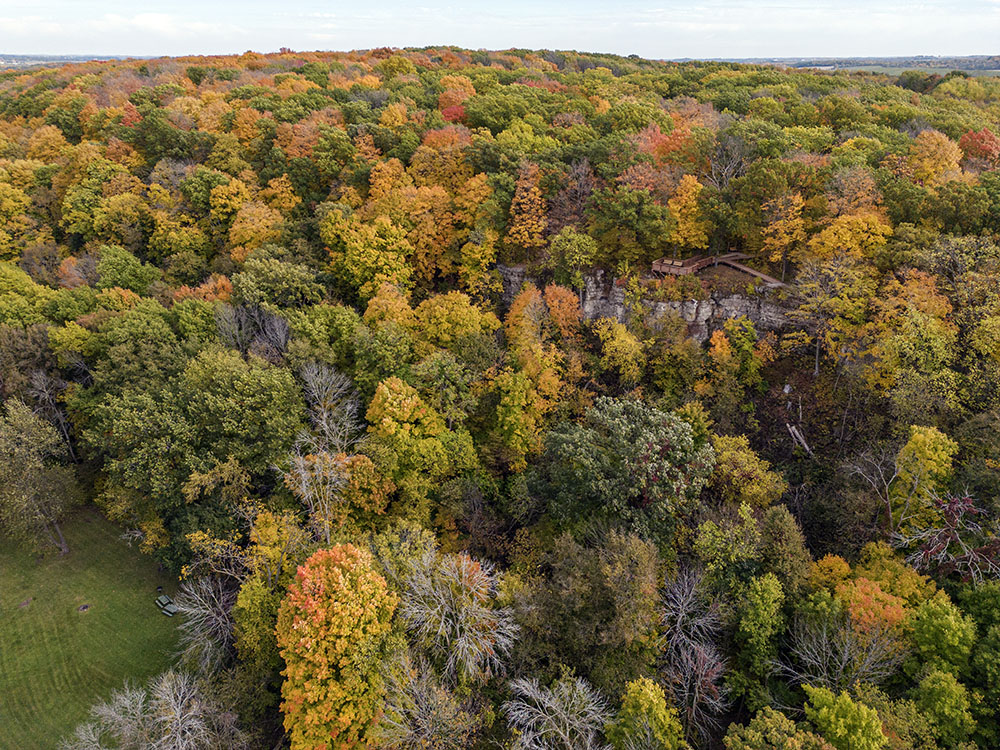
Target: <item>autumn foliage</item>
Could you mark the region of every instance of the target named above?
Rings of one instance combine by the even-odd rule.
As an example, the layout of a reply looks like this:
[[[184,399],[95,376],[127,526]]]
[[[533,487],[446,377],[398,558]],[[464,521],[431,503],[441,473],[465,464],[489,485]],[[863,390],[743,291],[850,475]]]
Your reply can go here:
[[[397,599],[387,588],[385,580],[374,569],[370,553],[348,544],[317,552],[300,567],[279,610],[277,628],[279,649],[285,663],[282,708],[293,748],[304,750],[332,749],[345,750],[363,745],[377,719],[380,708],[381,680],[378,660],[383,653]]]

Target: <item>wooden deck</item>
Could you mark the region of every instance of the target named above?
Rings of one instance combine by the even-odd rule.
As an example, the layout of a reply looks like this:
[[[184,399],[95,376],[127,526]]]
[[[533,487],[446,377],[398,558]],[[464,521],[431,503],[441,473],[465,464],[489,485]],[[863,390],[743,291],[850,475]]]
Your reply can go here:
[[[762,280],[766,286],[774,288],[786,286],[783,282],[737,261],[747,259],[751,256],[743,253],[731,252],[715,256],[695,256],[681,260],[662,258],[652,263],[651,270],[654,275],[660,277],[667,275],[679,276],[692,274],[710,266],[724,265]]]

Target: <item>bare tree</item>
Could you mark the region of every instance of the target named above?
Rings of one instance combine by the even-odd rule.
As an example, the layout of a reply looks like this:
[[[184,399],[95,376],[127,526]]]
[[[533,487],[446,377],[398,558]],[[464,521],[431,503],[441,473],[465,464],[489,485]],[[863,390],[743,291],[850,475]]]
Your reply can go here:
[[[566,175],[564,186],[549,203],[547,232],[552,236],[568,225],[582,224],[584,218],[585,210],[588,201],[599,184],[588,159],[584,158],[573,163]]]
[[[329,545],[334,525],[343,521],[343,489],[347,481],[347,454],[355,450],[363,429],[360,417],[361,403],[350,378],[324,363],[309,362],[302,368],[301,375],[313,431],[304,431],[298,437],[288,458],[288,468],[282,473],[285,484],[306,507],[317,539]]]
[[[518,679],[509,684],[514,698],[501,706],[510,726],[518,732],[513,747],[517,750],[604,750],[608,747],[601,740],[601,733],[610,716],[606,703],[596,690],[582,678],[563,677],[548,688],[541,687],[537,679]]]
[[[237,590],[220,577],[207,576],[182,582],[180,592],[174,599],[183,620],[179,627],[182,658],[203,674],[213,673],[231,655],[234,639],[232,609],[236,601]]]
[[[91,714],[98,720],[98,724],[81,725],[88,730],[87,734],[98,738],[103,734],[109,734],[116,739],[121,748],[151,746],[153,742],[152,729],[148,720],[150,709],[147,691],[142,688],[127,685],[121,690],[115,691],[107,702],[98,704],[92,708]]]
[[[31,375],[28,393],[35,400],[37,407],[36,411],[59,429],[64,441],[70,458],[74,463],[77,459],[71,443],[68,419],[62,404],[62,396],[68,384],[62,378],[50,376],[45,370],[34,370]]]
[[[204,700],[195,681],[185,673],[169,672],[162,678],[154,681],[150,687],[150,704],[153,709],[150,713],[153,739],[151,747],[157,750],[196,750],[214,744],[208,703]]]
[[[219,337],[226,345],[236,349],[244,356],[251,351],[270,361],[279,360],[286,349],[290,336],[288,324],[285,319],[255,305],[244,305],[234,306],[223,304],[216,308],[215,315],[216,326]]]
[[[720,190],[724,190],[732,180],[742,175],[746,170],[747,152],[746,145],[742,138],[734,135],[720,135],[717,141],[714,152],[711,158],[711,168],[707,181],[714,187]]]
[[[684,647],[712,643],[718,635],[721,625],[717,605],[706,596],[702,587],[703,576],[699,570],[685,567],[678,575],[675,581],[666,586],[662,596],[662,610],[665,645],[667,650],[679,650]]]
[[[469,746],[479,724],[478,717],[466,709],[460,700],[437,680],[430,664],[422,660],[413,660],[407,652],[387,669],[386,684],[387,699],[384,713],[378,725],[379,746],[396,750],[423,750],[430,747],[439,750],[460,750]]]
[[[865,451],[844,464],[844,468],[849,476],[858,478],[879,500],[886,519],[886,523],[891,531],[895,530],[896,525],[893,513],[893,497],[898,485],[900,467],[896,457],[900,454],[898,446],[884,445],[880,447]]]
[[[322,450],[314,452],[309,449],[315,447],[310,436],[300,436],[289,456],[289,466],[283,475],[284,483],[306,508],[316,539],[329,546],[333,529],[340,515],[339,511],[344,502],[343,489],[347,481],[346,465],[347,456]]]
[[[906,562],[918,570],[932,572],[940,576],[946,576],[956,573],[965,581],[970,581],[977,585],[988,579],[1000,579],[1000,537],[995,520],[989,518],[986,510],[978,506],[971,497],[965,495],[934,499],[933,503],[941,519],[941,523],[935,526],[909,529],[893,534],[893,546],[912,551],[906,556]]]
[[[301,375],[311,423],[317,435],[317,441],[324,450],[334,453],[348,453],[361,436],[363,428],[360,416],[361,402],[350,378],[327,365],[311,361],[302,368]]]
[[[722,680],[726,667],[717,645],[721,624],[716,604],[707,597],[702,588],[702,577],[699,571],[689,569],[681,571],[676,580],[667,586],[662,597],[663,609],[664,649],[661,664],[661,675],[681,714],[688,741],[705,743],[720,726],[719,717],[729,705],[728,691]]]
[[[491,567],[464,554],[439,555],[429,550],[415,563],[406,583],[400,612],[409,630],[419,644],[444,663],[447,676],[453,680],[460,674],[473,680],[486,679],[502,671],[504,658],[513,646],[518,633],[512,609],[496,607],[497,579]]]
[[[837,692],[843,692],[862,682],[879,684],[896,672],[905,655],[905,650],[899,639],[888,630],[858,633],[845,616],[833,618],[808,617],[796,619],[791,630],[787,658],[775,665],[778,672],[797,683],[825,687]]]
[[[620,750],[662,750],[665,746],[663,741],[651,725],[648,718],[644,716],[640,720],[640,724],[630,730],[629,734],[621,740]]]
[[[721,727],[720,716],[730,705],[729,691],[723,681],[726,665],[718,649],[713,644],[690,644],[673,653],[663,666],[662,675],[680,712],[685,728],[686,739],[691,743],[707,744],[713,733]]]
[[[244,750],[249,747],[246,735],[238,728],[236,715],[205,694],[203,686],[190,674],[170,670],[156,677],[147,688],[126,687],[113,693],[108,701],[95,705],[91,710],[91,722],[78,726],[73,736],[60,744],[60,750],[211,750]]]

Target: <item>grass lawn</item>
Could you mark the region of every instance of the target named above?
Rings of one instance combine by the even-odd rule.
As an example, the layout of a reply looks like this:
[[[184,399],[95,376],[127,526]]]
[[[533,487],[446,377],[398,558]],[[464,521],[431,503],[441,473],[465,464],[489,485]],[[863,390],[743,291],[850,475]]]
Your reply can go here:
[[[140,682],[166,668],[174,659],[177,619],[164,617],[155,606],[158,584],[171,595],[176,587],[172,576],[158,573],[156,562],[119,540],[119,530],[93,510],[76,512],[62,527],[71,551],[63,558],[56,552],[42,558],[15,548],[8,542],[0,541],[0,748],[51,749],[87,716],[90,706],[129,679]]]

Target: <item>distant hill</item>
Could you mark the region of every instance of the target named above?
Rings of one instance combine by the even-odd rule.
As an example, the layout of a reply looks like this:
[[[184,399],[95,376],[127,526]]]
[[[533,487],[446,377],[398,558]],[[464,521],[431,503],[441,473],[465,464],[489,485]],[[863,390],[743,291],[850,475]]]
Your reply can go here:
[[[0,52],[0,69],[23,68],[38,66],[58,65],[72,63],[76,63],[99,60],[127,59],[127,56],[101,55],[29,55],[9,54]]]
[[[949,57],[918,55],[899,57],[846,57],[842,58],[822,57],[801,58],[796,57],[742,58],[727,58],[723,61],[758,64],[768,64],[793,68],[840,69],[867,69],[881,72],[885,70],[926,70],[938,72],[956,70],[972,72],[1000,72],[1000,55],[982,55]]]

